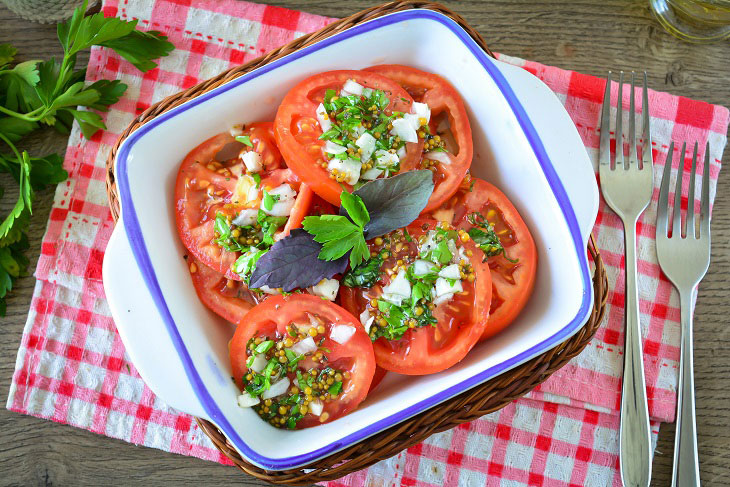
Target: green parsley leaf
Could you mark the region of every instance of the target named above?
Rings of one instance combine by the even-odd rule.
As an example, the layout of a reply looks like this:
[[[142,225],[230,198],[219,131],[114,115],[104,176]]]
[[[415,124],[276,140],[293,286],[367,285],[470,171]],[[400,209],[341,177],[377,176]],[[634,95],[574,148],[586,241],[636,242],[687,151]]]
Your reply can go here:
[[[4,44],[0,44],[0,67],[1,67],[12,62],[18,50],[10,44],[6,43]]]
[[[236,136],[235,139],[237,141],[244,144],[245,145],[253,148],[253,144],[250,139],[250,136],[246,135],[242,135],[240,136]]]
[[[359,243],[359,239],[365,241],[360,232],[359,234],[356,226],[352,232],[342,238],[328,241],[322,244],[322,249],[318,256],[320,259],[330,261],[335,260],[343,256]],[[353,265],[352,257],[350,260],[351,266],[356,266],[357,263]]]
[[[337,395],[341,392],[343,383],[340,381],[336,381],[329,387],[328,391],[331,396],[335,396]]]
[[[270,350],[274,345],[274,341],[272,340],[268,340],[261,342],[255,349],[256,353],[260,353],[264,354]]]
[[[249,250],[243,253],[235,262],[233,266],[233,272],[241,276],[247,285],[250,283],[250,279],[260,258],[267,253],[267,249],[258,249],[252,246]]]
[[[340,195],[341,205],[347,212],[351,220],[360,227],[363,227],[371,220],[367,209],[362,199],[358,196],[343,190]]]
[[[268,192],[264,188],[263,192],[262,203],[263,208],[267,211],[271,211],[275,203],[280,200],[280,195],[273,195]]]
[[[472,240],[477,244],[484,254],[484,261],[491,257],[502,254],[506,257],[505,250],[494,229],[494,225],[488,222],[480,212],[474,212],[467,215],[467,219],[474,227],[469,228],[468,233]]]
[[[253,173],[252,176],[253,180],[254,179],[256,186],[257,189],[260,188],[261,182],[261,177],[259,173]]]
[[[260,209],[257,214],[257,221],[261,227],[263,238],[263,243],[270,246],[274,244],[273,236],[277,232],[279,228],[285,225],[288,219],[287,217],[279,217],[268,215],[262,210]],[[274,196],[278,198],[278,195],[272,195]]]
[[[358,231],[358,227],[348,220],[345,216],[324,214],[319,216],[308,216],[303,219],[302,226],[304,230],[313,235],[316,242],[325,243],[334,240],[345,238],[351,234]]]

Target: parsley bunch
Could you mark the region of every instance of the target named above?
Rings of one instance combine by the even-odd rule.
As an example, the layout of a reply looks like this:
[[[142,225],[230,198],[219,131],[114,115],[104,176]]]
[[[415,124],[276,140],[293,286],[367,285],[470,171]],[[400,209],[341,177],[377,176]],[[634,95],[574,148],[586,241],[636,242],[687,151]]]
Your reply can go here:
[[[66,180],[67,174],[62,165],[63,159],[55,153],[41,157],[33,157],[17,146],[22,138],[44,126],[50,126],[62,133],[68,133],[74,120],[78,122],[85,137],[89,138],[99,130],[106,128],[99,113],[88,110],[105,111],[123,95],[127,87],[118,80],[100,80],[88,85],[84,83],[85,69],[76,69],[77,53],[94,45],[108,47],[142,71],[153,69],[156,65],[152,60],[168,54],[174,47],[163,35],[155,31],[143,32],[135,30],[138,21],[127,22],[116,18],[106,18],[100,13],[85,17],[86,4],[84,2],[67,22],[57,26],[57,35],[65,53],[59,63],[53,58],[45,61],[35,60],[15,62],[16,49],[9,44],[0,44],[0,144],[7,150],[0,153],[0,172],[9,173],[18,185],[18,196],[15,205],[0,224],[0,316],[5,314],[5,297],[17,278],[27,274],[28,258],[23,254],[28,247],[27,231],[35,192]],[[80,111],[79,106],[88,108]]]

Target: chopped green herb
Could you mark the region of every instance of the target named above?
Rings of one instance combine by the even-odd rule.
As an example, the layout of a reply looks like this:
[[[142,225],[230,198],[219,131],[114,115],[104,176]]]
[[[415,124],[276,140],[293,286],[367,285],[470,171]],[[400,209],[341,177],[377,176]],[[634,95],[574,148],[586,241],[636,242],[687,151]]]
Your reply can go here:
[[[344,276],[341,283],[348,287],[359,287],[370,288],[376,284],[380,278],[380,268],[383,262],[382,253],[381,253],[363,262],[359,265],[349,270]]]
[[[254,179],[256,186],[257,189],[260,188],[261,181],[261,177],[260,174],[256,173],[253,173],[252,176],[253,180]]]
[[[328,391],[331,396],[335,396],[339,394],[341,390],[343,385],[341,381],[336,381],[329,387]]]
[[[491,257],[502,254],[507,258],[505,250],[494,229],[494,225],[490,223],[478,211],[467,215],[468,222],[475,226],[469,229],[468,233],[472,240],[477,244],[484,254],[484,261]],[[511,262],[518,262],[516,260]]]
[[[264,189],[263,191],[262,204],[263,208],[267,211],[271,211],[275,203],[280,200],[280,195],[271,195],[268,191]]]
[[[252,147],[253,147],[253,143],[251,141],[249,136],[245,135],[240,135],[242,136],[236,136],[235,138],[238,142],[242,143],[247,146]]]

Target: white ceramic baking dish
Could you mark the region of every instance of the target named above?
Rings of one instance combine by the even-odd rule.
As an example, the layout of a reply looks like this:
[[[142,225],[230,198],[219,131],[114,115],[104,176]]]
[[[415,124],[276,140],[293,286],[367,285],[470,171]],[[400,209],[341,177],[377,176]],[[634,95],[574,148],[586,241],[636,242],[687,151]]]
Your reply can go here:
[[[303,466],[374,434],[481,383],[565,341],[583,325],[590,315],[593,297],[586,251],[587,241],[597,213],[598,196],[594,172],[577,131],[558,99],[542,82],[524,70],[490,59],[456,23],[432,10],[413,10],[392,14],[355,27],[274,62],[196,98],[142,126],[126,139],[119,150],[115,168],[122,212],[106,252],[103,282],[115,321],[130,357],[146,382],[163,401],[180,410],[212,421],[223,431],[244,458],[261,467],[274,470]],[[234,329],[203,306],[197,298],[183,256],[185,252],[175,229],[173,187],[180,160],[197,144],[237,123],[273,119],[277,105],[289,88],[308,75],[332,69],[355,69],[382,63],[406,64],[442,75],[456,87],[466,102],[474,135],[473,174],[493,182],[507,194],[533,232],[538,251],[539,266],[533,297],[516,322],[500,335],[476,347],[461,363],[442,373],[418,378],[390,374],[357,411],[332,423],[294,432],[276,429],[259,419],[254,411],[240,409],[236,403],[237,390],[230,377],[227,344]]]

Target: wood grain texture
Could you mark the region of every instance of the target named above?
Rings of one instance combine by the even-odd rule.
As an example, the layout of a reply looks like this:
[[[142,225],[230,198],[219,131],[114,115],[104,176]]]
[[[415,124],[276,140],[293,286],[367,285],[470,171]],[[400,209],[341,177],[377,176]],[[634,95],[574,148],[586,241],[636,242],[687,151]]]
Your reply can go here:
[[[729,65],[730,43],[707,46],[684,44],[665,33],[652,17],[645,1],[605,0],[502,0],[487,2],[471,1],[443,2],[466,18],[485,37],[495,51],[603,77],[608,69],[647,69],[652,88],[715,103],[730,105]],[[105,484],[132,485],[167,485],[235,483],[248,486],[267,484],[250,478],[229,467],[125,443],[71,427],[0,410],[0,473],[0,485],[94,485]],[[702,480],[705,486],[730,486],[730,364],[730,332],[725,325],[730,306],[730,180],[726,169],[721,175],[713,213],[713,247],[711,268],[701,285],[695,316],[695,356],[699,442]],[[8,303],[8,315],[0,320],[0,399],[6,400],[20,338],[35,280],[29,277],[20,280]],[[0,42],[11,42],[19,49],[21,59],[37,59],[60,55],[54,26],[34,24],[16,18],[0,4]],[[341,17],[370,6],[373,2],[357,1],[296,0],[267,2],[322,15]],[[663,425],[655,458],[652,486],[670,485],[674,425]],[[54,192],[46,191],[38,195],[31,227],[31,252],[34,268]],[[33,154],[65,151],[66,139],[49,131],[24,142]],[[3,214],[10,208],[11,191],[0,203]]]

